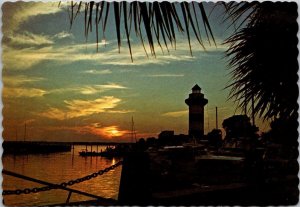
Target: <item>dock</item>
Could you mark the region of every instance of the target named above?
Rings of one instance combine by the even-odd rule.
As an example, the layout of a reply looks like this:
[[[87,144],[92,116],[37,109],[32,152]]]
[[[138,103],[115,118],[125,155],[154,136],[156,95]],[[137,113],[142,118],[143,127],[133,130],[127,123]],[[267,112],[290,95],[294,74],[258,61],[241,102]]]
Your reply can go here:
[[[4,141],[2,145],[3,147],[3,154],[41,154],[57,152],[66,152],[71,151],[71,147],[72,147],[71,143],[51,142],[31,141]]]

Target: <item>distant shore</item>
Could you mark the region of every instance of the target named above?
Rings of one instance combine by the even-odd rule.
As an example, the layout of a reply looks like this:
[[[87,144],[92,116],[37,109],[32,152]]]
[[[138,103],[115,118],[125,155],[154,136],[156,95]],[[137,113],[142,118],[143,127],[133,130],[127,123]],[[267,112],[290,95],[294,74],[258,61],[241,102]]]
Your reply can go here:
[[[43,143],[50,144],[56,144],[77,145],[109,145],[126,144],[131,144],[128,142],[68,142],[48,141],[17,141],[8,141],[4,140],[3,143],[10,143],[14,144],[21,143],[36,143],[45,144]]]

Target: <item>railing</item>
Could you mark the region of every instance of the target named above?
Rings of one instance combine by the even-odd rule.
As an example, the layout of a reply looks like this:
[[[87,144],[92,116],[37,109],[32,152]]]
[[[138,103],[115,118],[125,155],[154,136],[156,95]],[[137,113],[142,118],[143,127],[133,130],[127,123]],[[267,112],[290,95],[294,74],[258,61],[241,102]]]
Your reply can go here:
[[[66,204],[68,204],[71,197],[72,193],[75,193],[87,196],[93,198],[94,198],[101,202],[107,203],[112,205],[113,204],[117,201],[113,199],[109,199],[105,198],[85,192],[69,188],[66,186],[71,186],[75,184],[83,182],[87,180],[89,180],[104,174],[117,167],[121,165],[123,161],[119,161],[119,162],[109,167],[99,171],[83,177],[58,184],[55,184],[30,177],[13,172],[7,170],[3,170],[2,173],[11,176],[38,183],[46,186],[42,187],[36,188],[34,188],[29,189],[29,188],[13,190],[3,190],[2,196],[3,195],[15,195],[26,194],[35,193],[56,189],[60,189],[64,190],[69,191],[69,193],[66,200]]]

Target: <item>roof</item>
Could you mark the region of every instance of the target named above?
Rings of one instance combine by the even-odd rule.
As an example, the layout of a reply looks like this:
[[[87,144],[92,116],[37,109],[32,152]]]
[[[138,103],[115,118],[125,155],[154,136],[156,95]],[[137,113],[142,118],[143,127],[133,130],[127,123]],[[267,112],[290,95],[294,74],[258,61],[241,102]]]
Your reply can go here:
[[[197,83],[192,89],[193,90],[201,90],[201,89],[198,85]]]

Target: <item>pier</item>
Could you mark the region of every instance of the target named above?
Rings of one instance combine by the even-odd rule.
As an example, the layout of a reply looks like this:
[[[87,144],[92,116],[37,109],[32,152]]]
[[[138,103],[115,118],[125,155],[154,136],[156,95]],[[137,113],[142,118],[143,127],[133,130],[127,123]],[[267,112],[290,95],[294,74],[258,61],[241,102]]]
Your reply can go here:
[[[4,141],[2,145],[3,146],[4,154],[40,154],[58,152],[62,152],[71,151],[71,146],[73,146],[69,143],[53,142],[30,141]]]
[[[90,146],[97,145],[95,146],[104,145],[108,146],[123,145],[128,145],[128,143],[105,142],[56,142],[36,141],[4,141],[2,145],[4,150],[4,154],[40,154],[47,153],[60,152],[64,152],[71,151],[72,147],[75,145],[81,145]]]

